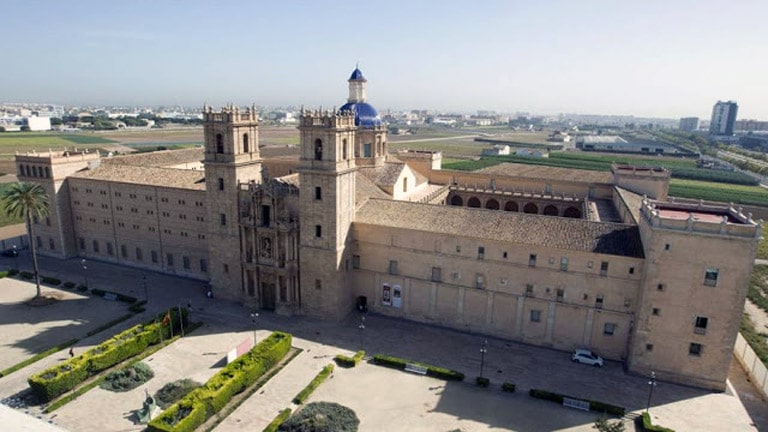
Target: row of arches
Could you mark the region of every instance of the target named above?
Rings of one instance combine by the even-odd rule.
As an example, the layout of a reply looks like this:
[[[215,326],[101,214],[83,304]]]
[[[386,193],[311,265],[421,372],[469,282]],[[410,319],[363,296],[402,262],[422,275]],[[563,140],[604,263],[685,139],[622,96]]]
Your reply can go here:
[[[21,164],[23,165],[19,165],[20,170],[20,174],[26,176],[30,177],[47,178],[51,178],[50,167],[45,167],[25,165]]]
[[[562,215],[557,206],[551,204],[543,206],[540,212],[540,205],[533,202],[529,202],[523,205],[522,210],[516,201],[506,201],[502,210],[512,212],[521,212],[529,214],[541,214],[551,216],[561,216],[571,218],[581,218],[582,214],[581,210],[574,206],[570,206],[563,210]],[[487,199],[484,206],[479,198],[472,196],[467,201],[466,206],[472,208],[484,208],[492,210],[501,210],[500,202],[494,198]],[[464,206],[464,199],[458,195],[453,195],[450,200],[450,205],[455,206]]]
[[[319,161],[323,160],[323,144],[322,140],[318,138],[314,143],[314,159]],[[342,139],[341,149],[342,151],[342,160],[348,160],[348,147],[347,143],[348,143],[347,139]]]
[[[222,134],[216,134],[216,153],[223,154],[224,152],[224,142]],[[244,133],[242,138],[243,148],[243,153],[249,153],[250,149],[249,137],[247,133]]]

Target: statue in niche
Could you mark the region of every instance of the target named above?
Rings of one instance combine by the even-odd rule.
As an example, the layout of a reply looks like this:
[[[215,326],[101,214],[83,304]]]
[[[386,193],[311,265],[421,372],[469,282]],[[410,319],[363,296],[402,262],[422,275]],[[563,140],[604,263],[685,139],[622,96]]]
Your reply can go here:
[[[269,258],[273,257],[272,256],[272,248],[271,239],[268,237],[262,237],[261,242],[261,253],[262,257]]]

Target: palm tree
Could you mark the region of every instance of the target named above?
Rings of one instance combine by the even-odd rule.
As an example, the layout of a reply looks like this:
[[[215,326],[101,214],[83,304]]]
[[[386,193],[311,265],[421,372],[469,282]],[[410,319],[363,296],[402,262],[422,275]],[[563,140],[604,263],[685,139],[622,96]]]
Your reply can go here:
[[[45,190],[40,184],[32,183],[19,182],[11,185],[1,193],[5,208],[5,213],[9,216],[26,219],[28,238],[31,249],[32,260],[37,292],[37,297],[41,297],[41,291],[35,242],[33,218],[40,219],[49,215],[49,198]]]

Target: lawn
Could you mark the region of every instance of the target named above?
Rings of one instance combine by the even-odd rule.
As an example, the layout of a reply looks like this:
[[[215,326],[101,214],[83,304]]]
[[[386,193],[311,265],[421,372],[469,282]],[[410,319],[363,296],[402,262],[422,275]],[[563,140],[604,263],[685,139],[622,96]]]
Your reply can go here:
[[[728,203],[745,204],[768,206],[768,190],[758,186],[749,186],[699,181],[672,178],[670,182],[669,195],[682,198],[701,199]]]
[[[71,148],[75,146],[93,148],[101,144],[106,144],[113,143],[114,141],[97,135],[52,133],[0,133],[0,158],[14,155],[18,152],[23,153],[31,151],[43,152],[50,150],[60,150],[66,147]]]

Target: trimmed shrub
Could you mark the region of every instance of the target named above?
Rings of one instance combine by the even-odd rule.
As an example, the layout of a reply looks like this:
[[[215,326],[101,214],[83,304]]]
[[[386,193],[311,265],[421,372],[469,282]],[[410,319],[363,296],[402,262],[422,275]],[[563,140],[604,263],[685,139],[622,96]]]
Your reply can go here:
[[[207,383],[201,387],[193,390],[150,422],[147,429],[151,432],[180,432],[193,431],[227,404],[233,395],[243,391],[250,386],[283,358],[290,350],[292,339],[290,334],[279,332],[273,332],[270,336],[254,347],[248,352],[226,366],[209,379]]]
[[[337,403],[325,402],[314,402],[307,405],[286,420],[278,429],[278,431],[305,432],[357,432],[360,422],[354,411]]]
[[[427,375],[436,378],[451,380],[462,381],[464,378],[464,374],[460,372],[444,368],[429,365],[422,363],[409,361],[395,357],[380,355],[374,355],[373,360],[374,364],[397,369],[404,370],[408,364],[412,364],[427,368]]]
[[[636,418],[636,422],[638,426],[642,428],[642,430],[650,432],[676,432],[672,429],[656,425],[653,425],[650,416],[648,412],[643,412],[641,416]]]
[[[507,382],[503,383],[501,387],[502,391],[507,392],[514,393],[516,389],[516,385],[511,383],[505,383]]]
[[[334,359],[337,364],[342,367],[349,368],[355,367],[364,357],[366,351],[359,351],[352,357],[345,356],[340,354],[335,356]]]
[[[77,285],[73,282],[69,281],[65,282],[64,281],[63,287],[67,289],[72,289]]]
[[[34,276],[34,274],[30,272],[26,271],[22,271],[21,273],[20,271],[20,276],[24,279],[29,280],[33,278]]]
[[[476,376],[476,385],[480,387],[486,388],[490,386],[490,382],[489,378],[483,377],[478,376],[477,378]]]
[[[185,396],[193,390],[202,386],[203,385],[190,379],[183,379],[168,383],[158,390],[155,394],[155,399],[161,408],[165,409]]]
[[[79,284],[76,289],[81,292],[84,292],[88,290],[87,286],[83,284]]]
[[[626,410],[625,408],[605,403],[599,401],[585,400],[590,403],[589,407],[590,411],[601,412],[621,417],[625,414]],[[531,389],[529,393],[531,397],[547,400],[562,404],[564,398],[584,400],[582,399],[543,390],[539,389]]]
[[[9,276],[10,274],[10,272],[8,271],[0,271],[0,278],[4,278]]]
[[[91,290],[92,294],[97,295],[103,297],[108,294],[112,295],[119,301],[130,303],[135,303],[138,301],[137,298],[110,291],[103,290],[95,288]]]
[[[304,403],[316,388],[330,376],[334,368],[333,364],[329,364],[324,367],[308,385],[298,394],[293,398],[292,402],[299,405]]]
[[[286,408],[279,413],[275,418],[262,432],[277,432],[280,425],[285,422],[292,412],[290,408]]]
[[[61,280],[53,277],[43,276],[41,278],[41,282],[54,286],[58,286],[61,284]]]
[[[15,269],[12,269],[8,270],[8,275],[10,276],[14,276],[18,274],[19,274],[19,270],[14,268]]]
[[[129,367],[119,370],[110,372],[101,383],[100,387],[106,390],[117,392],[123,392],[131,390],[145,383],[155,376],[150,367],[144,363],[139,362]]]

